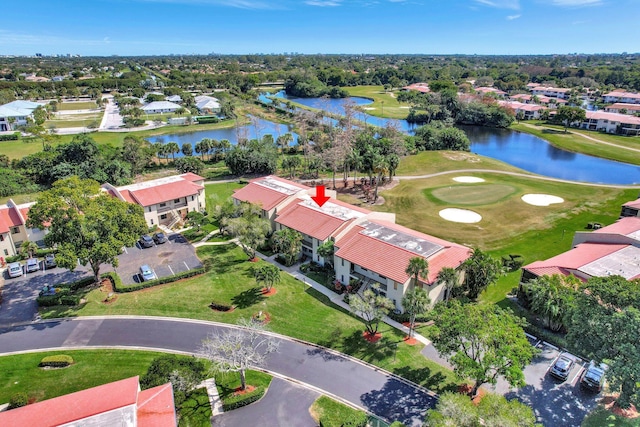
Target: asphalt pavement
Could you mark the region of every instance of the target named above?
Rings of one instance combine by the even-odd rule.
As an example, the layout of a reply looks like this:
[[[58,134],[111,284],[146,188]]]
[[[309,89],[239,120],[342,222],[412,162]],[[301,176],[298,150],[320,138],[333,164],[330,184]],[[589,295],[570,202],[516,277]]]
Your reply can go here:
[[[401,421],[409,426],[421,426],[426,410],[435,406],[436,400],[434,394],[390,374],[374,366],[366,364],[344,355],[277,335],[273,335],[279,346],[278,352],[268,355],[264,369],[309,385],[363,408],[384,419]],[[4,353],[43,349],[101,347],[113,346],[198,353],[202,340],[212,334],[227,330],[233,326],[209,322],[178,319],[109,316],[104,318],[84,318],[47,321],[0,330],[0,350]]]

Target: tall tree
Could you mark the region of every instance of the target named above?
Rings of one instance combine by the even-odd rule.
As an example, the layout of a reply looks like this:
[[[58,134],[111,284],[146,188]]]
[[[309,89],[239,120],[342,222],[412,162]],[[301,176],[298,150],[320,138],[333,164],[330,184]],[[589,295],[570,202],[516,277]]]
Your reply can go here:
[[[170,141],[165,145],[166,151],[167,154],[171,154],[173,162],[175,162],[175,154],[179,153],[180,151],[180,147],[176,142]]]
[[[241,380],[241,390],[245,390],[247,385],[246,380],[246,370],[250,368],[258,368],[264,366],[268,355],[278,350],[278,342],[272,336],[264,334],[266,329],[262,324],[250,321],[240,320],[240,328],[231,328],[217,334],[212,335],[203,341],[199,352],[200,356],[210,361],[213,372],[238,372]]]
[[[523,369],[532,359],[536,351],[530,344],[525,335],[523,328],[525,321],[506,311],[492,305],[462,304],[456,299],[446,304],[438,304],[432,312],[435,324],[430,337],[437,351],[454,366],[454,371],[463,377],[470,377],[474,382],[472,395],[476,394],[480,386],[485,383],[495,384],[498,377],[502,377],[513,387],[525,385]]]
[[[586,113],[583,109],[578,107],[564,106],[560,106],[557,110],[555,118],[558,122],[563,124],[565,133],[567,132],[567,128],[573,123],[577,122],[582,123],[586,118]]]
[[[81,180],[77,176],[55,182],[53,187],[39,196],[35,205],[31,207],[26,225],[31,228],[48,228],[49,232],[44,238],[48,246],[57,245],[58,251],[56,259],[58,265],[73,270],[77,267],[78,261],[82,265],[89,265],[97,283],[101,264],[110,264],[117,268],[118,259],[123,247],[133,246],[141,234],[145,233],[148,228],[144,219],[142,207],[136,204],[128,203],[100,192],[98,183],[92,180]]]
[[[460,277],[458,272],[454,268],[448,267],[443,267],[439,272],[436,279],[436,282],[444,284],[446,292],[446,302],[450,299],[452,293],[455,286],[459,284]]]
[[[393,302],[387,298],[380,295],[376,292],[377,289],[374,284],[373,290],[368,288],[361,294],[354,294],[349,300],[349,306],[356,314],[363,318],[368,335],[375,335],[378,331],[379,324],[382,318],[390,312],[394,307]]]
[[[142,138],[129,135],[124,138],[122,152],[122,157],[131,167],[131,171],[133,175],[139,174],[151,161],[155,148],[151,148],[151,144]]]
[[[301,243],[303,239],[302,234],[297,231],[290,228],[284,228],[275,232],[272,237],[272,244],[274,251],[280,254],[284,259],[285,265],[289,266],[294,264],[301,252]]]
[[[431,306],[431,301],[426,291],[420,288],[415,288],[415,289],[408,291],[402,299],[402,303],[405,313],[409,315],[409,338],[412,338],[415,327],[416,317],[420,315],[424,315],[429,309]]]
[[[476,299],[481,292],[496,281],[503,273],[503,268],[500,260],[494,258],[476,247],[470,257],[462,264],[465,272],[465,287],[469,298]]]
[[[417,256],[411,258],[405,270],[405,273],[410,276],[414,278],[413,286],[418,288],[419,278],[427,279],[429,272],[429,268],[428,261],[422,257]]]
[[[280,269],[276,266],[272,264],[266,263],[262,263],[259,267],[255,269],[254,275],[256,280],[256,283],[260,284],[260,283],[264,284],[266,290],[270,291],[274,285],[280,283],[281,277],[280,275],[281,273]]]
[[[183,155],[188,157],[193,155],[193,147],[191,143],[183,143],[182,148],[181,146],[181,151]]]
[[[271,230],[271,226],[268,220],[261,218],[258,213],[260,207],[250,206],[241,216],[227,220],[227,228],[231,235],[237,238],[243,250],[250,260],[255,258],[257,249],[265,243],[267,236]]]
[[[533,280],[523,286],[530,300],[530,310],[541,317],[545,326],[554,331],[559,331],[565,328],[565,320],[571,308],[581,282],[574,276],[554,275],[552,276],[543,276]]]

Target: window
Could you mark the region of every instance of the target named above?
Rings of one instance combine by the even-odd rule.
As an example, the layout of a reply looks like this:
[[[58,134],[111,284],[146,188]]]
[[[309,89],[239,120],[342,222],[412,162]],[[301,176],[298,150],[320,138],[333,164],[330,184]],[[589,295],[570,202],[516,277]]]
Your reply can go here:
[[[20,231],[19,227],[12,227],[11,229],[11,233],[14,234],[18,234]]]
[[[159,207],[165,207],[166,205],[166,203],[161,203],[160,202]]]
[[[160,220],[163,220],[167,218],[167,214],[163,214],[160,216]]]
[[[150,221],[152,226],[154,224],[154,220],[152,219]]]
[[[341,264],[344,268],[344,259],[341,259]]]
[[[0,235],[0,242],[4,241],[4,235]]]
[[[397,290],[398,288],[398,283],[394,281],[394,290]]]
[[[6,256],[10,255],[9,254],[7,249],[4,249],[4,255]]]
[[[174,199],[174,203],[179,203],[180,201],[180,199]]]
[[[191,197],[191,201],[194,201],[194,197],[193,194]]]
[[[148,207],[148,212],[151,212],[151,207]]]

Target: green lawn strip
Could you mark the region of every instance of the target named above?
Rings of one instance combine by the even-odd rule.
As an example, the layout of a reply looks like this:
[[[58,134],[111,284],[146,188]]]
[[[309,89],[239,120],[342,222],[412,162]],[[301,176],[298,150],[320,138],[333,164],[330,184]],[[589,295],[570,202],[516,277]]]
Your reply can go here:
[[[210,427],[211,423],[212,411],[206,387],[202,387],[191,392],[186,400],[180,405],[179,412],[179,427]]]
[[[395,174],[399,176],[408,175],[424,175],[454,170],[473,169],[485,169],[511,171],[515,172],[526,173],[525,171],[509,165],[503,162],[468,152],[452,151],[427,151],[412,155],[403,157]],[[457,176],[451,173],[451,177]]]
[[[207,184],[205,185],[206,201],[206,206],[207,212],[213,212],[216,205],[219,205],[230,199],[235,190],[242,188],[245,184],[236,183],[235,181],[230,183],[219,183]]]
[[[54,127],[57,129],[63,128],[84,127],[88,126],[95,123],[99,124],[101,119],[97,117],[89,119],[59,120],[50,120],[45,122],[44,126],[47,128]]]
[[[341,427],[346,425],[353,426],[365,425],[367,418],[366,413],[343,404],[325,396],[321,396],[315,401],[311,407],[310,412],[315,421],[324,427]]]
[[[56,107],[58,111],[74,110],[97,109],[97,104],[93,101],[86,101],[84,102],[66,102],[58,103]]]
[[[392,94],[392,92],[385,92],[383,86],[359,86],[355,87],[343,87],[351,96],[362,97],[371,99],[375,102],[364,106],[364,108],[371,108],[371,110],[365,110],[365,113],[375,116],[397,119],[406,119],[409,112],[409,104],[401,104]]]
[[[601,404],[596,409],[589,414],[583,421],[581,425],[583,427],[640,427],[640,418],[630,419],[613,414],[610,410],[605,409]]]
[[[418,383],[437,392],[455,388],[458,378],[451,372],[420,355],[420,346],[412,347],[402,343],[403,333],[383,324],[379,326],[384,338],[373,345],[362,338],[364,326],[361,321],[333,304],[323,295],[287,274],[282,274],[281,283],[275,285],[277,293],[269,297],[263,296],[251,270],[260,264],[246,261],[246,255],[235,245],[217,246],[205,246],[198,248],[198,255],[206,263],[211,258],[211,271],[204,275],[136,292],[118,294],[116,300],[108,305],[103,302],[107,294],[99,289],[92,290],[85,297],[87,302],[76,307],[53,307],[40,309],[41,315],[45,318],[103,315],[143,315],[191,318],[235,324],[241,318],[249,318],[260,311],[268,312],[271,317],[269,328],[275,332],[332,348],[393,372]],[[235,305],[236,309],[231,312],[217,312],[208,307],[213,301]]]
[[[226,412],[230,407],[237,408],[254,402],[263,396],[266,392],[271,382],[272,377],[265,373],[252,370],[246,370],[246,380],[247,388],[254,387],[253,391],[248,391],[244,393],[237,393],[241,385],[239,374],[238,372],[220,373],[215,375],[216,386]]]
[[[20,354],[0,357],[0,403],[8,402],[11,396],[17,392],[26,392],[30,398],[40,401],[92,387],[138,375],[143,375],[147,370],[152,360],[161,354],[154,352],[119,350],[92,350],[70,351],[61,351]],[[75,363],[67,368],[57,369],[42,369],[37,366],[44,356],[66,354],[72,356]]]
[[[535,124],[531,127],[524,123],[516,123],[511,126],[512,129],[532,134],[546,140],[555,146],[565,150],[618,161],[633,164],[640,165],[640,152],[628,150],[601,143],[576,135],[579,131],[571,128],[566,134],[563,127],[559,126],[552,126],[544,124]],[[640,139],[636,137],[624,137],[620,136],[613,140],[610,135],[602,134],[598,132],[585,132],[581,133],[596,139],[600,139],[618,145],[640,149]]]

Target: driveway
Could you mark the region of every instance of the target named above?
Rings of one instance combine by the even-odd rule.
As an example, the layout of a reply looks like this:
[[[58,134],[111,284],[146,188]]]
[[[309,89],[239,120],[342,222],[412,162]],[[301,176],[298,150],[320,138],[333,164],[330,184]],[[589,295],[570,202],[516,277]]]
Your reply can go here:
[[[60,268],[55,268],[46,270],[42,270],[43,262],[40,262],[41,270],[36,272],[30,273],[17,278],[9,278],[6,270],[4,273],[4,285],[2,288],[2,302],[0,305],[0,326],[10,325],[20,323],[34,321],[37,314],[37,306],[36,299],[40,290],[46,285],[53,285],[68,282],[74,282],[84,277],[88,277],[92,274],[86,269],[80,266],[73,272]]]
[[[264,397],[256,403],[228,412],[215,416],[212,420],[212,427],[234,427],[257,426],[282,427],[314,427],[318,425],[311,416],[309,410],[315,400],[320,397],[319,393],[300,386],[279,378],[274,377]]]
[[[119,256],[119,265],[116,269],[121,278],[123,284],[128,285],[140,282],[139,270],[141,265],[147,264],[155,273],[158,278],[169,276],[193,269],[202,267],[202,264],[196,255],[194,247],[180,234],[170,234],[166,243],[147,248],[143,248],[138,244],[130,248],[125,248],[123,254]],[[105,271],[113,270],[112,266],[106,266]]]
[[[373,366],[366,364],[342,354],[277,335],[272,334],[279,345],[279,351],[267,356],[265,369],[333,394],[382,418],[401,421],[408,426],[420,427],[426,411],[435,405],[436,399],[434,394]],[[22,352],[30,350],[61,348],[108,347],[116,346],[197,353],[203,340],[212,334],[217,334],[234,326],[212,322],[154,317],[109,316],[105,317],[89,317],[42,322],[0,330],[0,348],[2,352]]]

